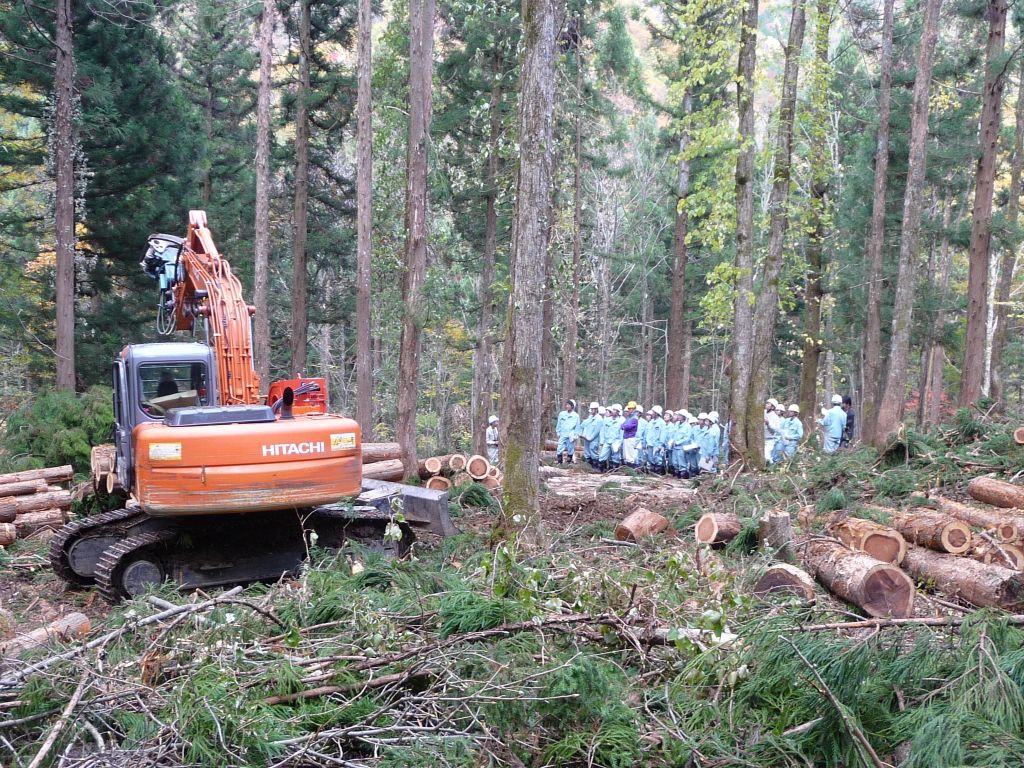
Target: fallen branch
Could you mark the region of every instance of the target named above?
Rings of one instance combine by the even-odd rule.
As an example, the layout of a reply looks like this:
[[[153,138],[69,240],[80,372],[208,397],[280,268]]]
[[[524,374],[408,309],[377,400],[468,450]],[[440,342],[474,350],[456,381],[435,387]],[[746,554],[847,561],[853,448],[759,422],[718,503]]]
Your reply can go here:
[[[957,617],[920,617],[881,619],[872,619],[844,622],[827,623],[798,626],[793,629],[805,632],[869,628],[878,629],[889,627],[910,625],[929,626],[942,626],[957,627],[969,620],[970,616],[961,616]],[[1016,614],[1000,619],[1010,625],[1024,625],[1024,615]]]
[[[74,710],[78,705],[86,689],[88,675],[84,672],[79,683],[71,698],[42,745],[27,768],[39,768],[47,756]]]

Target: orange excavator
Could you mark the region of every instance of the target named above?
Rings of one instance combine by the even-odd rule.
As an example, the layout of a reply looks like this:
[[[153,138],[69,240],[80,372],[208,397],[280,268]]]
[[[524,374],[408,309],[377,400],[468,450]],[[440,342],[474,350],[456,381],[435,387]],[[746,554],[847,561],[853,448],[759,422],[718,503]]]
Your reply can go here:
[[[273,382],[264,398],[253,362],[251,319],[257,309],[244,301],[240,283],[216,248],[203,211],[191,211],[186,238],[151,234],[142,268],[160,284],[156,330],[162,335],[205,330],[207,342],[166,342],[125,346],[112,366],[115,423],[112,467],[105,467],[107,489],[127,498],[124,508],[73,521],[62,528],[51,542],[51,562],[57,574],[74,586],[96,585],[109,602],[138,594],[169,579],[186,589],[276,579],[299,568],[313,546],[336,549],[352,539],[399,556],[408,552],[416,528],[445,536],[458,532],[448,515],[446,494],[410,486],[361,479],[361,431],[356,421],[327,412],[326,381],[315,377]]]

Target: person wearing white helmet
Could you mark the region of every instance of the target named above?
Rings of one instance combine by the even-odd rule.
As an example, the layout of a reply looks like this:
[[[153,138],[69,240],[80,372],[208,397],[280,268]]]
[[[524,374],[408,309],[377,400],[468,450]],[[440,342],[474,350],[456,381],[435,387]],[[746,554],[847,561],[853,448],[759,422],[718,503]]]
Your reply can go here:
[[[773,456],[773,462],[779,462],[784,457],[791,458],[796,454],[799,441],[803,438],[804,432],[802,423],[799,418],[799,405],[791,404],[786,410],[786,417],[782,420],[780,428],[780,436],[777,442]]]
[[[623,447],[624,443],[623,432],[623,427],[626,420],[623,414],[623,406],[618,403],[611,405],[613,410],[616,423],[617,432],[612,440],[609,461],[610,467],[614,469],[622,465],[623,458]]]
[[[558,442],[556,450],[557,462],[562,465],[564,455],[566,463],[574,463],[575,451],[575,444],[579,434],[580,424],[580,418],[576,410],[576,401],[570,398],[565,401],[565,408],[559,413],[556,424],[556,435]]]
[[[500,438],[498,426],[500,421],[496,415],[491,415],[488,420],[488,426],[485,433],[488,458],[489,462],[493,465],[497,465],[499,461],[499,446]]]
[[[825,453],[833,453],[838,450],[847,421],[847,416],[842,407],[842,396],[835,394],[831,397],[832,408],[823,410],[823,418],[816,421],[823,429],[823,449]]]
[[[684,477],[690,478],[697,477],[700,472],[699,462],[700,456],[700,439],[702,435],[702,429],[699,419],[691,413],[687,421],[687,425],[689,429],[689,440],[683,447],[685,462],[685,470]]]
[[[599,439],[600,443],[597,468],[602,471],[606,471],[611,468],[611,462],[614,442],[620,441],[621,431],[615,404],[608,406],[603,422]]]
[[[714,474],[717,470],[721,436],[720,428],[717,423],[718,419],[718,413],[714,411],[703,415],[703,431],[699,443],[699,466],[701,471]]]
[[[691,431],[686,410],[682,409],[676,413],[675,428],[670,457],[670,462],[674,476],[685,479],[688,475],[685,448],[691,441]]]
[[[665,451],[665,468],[667,473],[674,475],[675,471],[673,460],[673,454],[675,442],[678,430],[678,426],[676,422],[675,412],[667,408],[664,413],[664,417],[666,424],[664,433]]]
[[[642,404],[637,404],[636,409],[636,413],[638,419],[636,433],[636,468],[641,472],[645,470],[646,466],[646,434],[649,423],[647,415]]]
[[[600,405],[595,401],[590,403],[588,416],[581,424],[580,433],[583,439],[584,459],[593,467],[597,465],[600,432],[603,425],[603,417],[599,414]]]
[[[779,402],[774,398],[769,398],[765,406],[764,415],[764,444],[765,458],[766,462],[771,463],[775,445],[778,438],[782,415],[780,411],[781,407]]]
[[[663,417],[663,410],[661,406],[656,405],[651,408],[649,412],[652,417],[647,429],[648,463],[650,470],[663,475],[665,470],[666,423]]]

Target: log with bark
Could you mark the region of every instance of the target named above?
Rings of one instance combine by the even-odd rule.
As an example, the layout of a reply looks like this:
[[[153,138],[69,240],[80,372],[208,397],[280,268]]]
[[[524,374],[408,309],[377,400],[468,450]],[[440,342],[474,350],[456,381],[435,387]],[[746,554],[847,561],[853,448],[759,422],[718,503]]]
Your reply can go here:
[[[451,482],[448,478],[437,475],[429,478],[425,483],[425,487],[429,489],[445,491],[451,488]]]
[[[427,458],[418,462],[418,473],[421,480],[426,480],[430,477],[440,474],[449,475],[448,464],[449,460],[452,454],[446,454]]]
[[[39,479],[0,485],[0,498],[4,498],[14,496],[20,496],[46,492],[50,487],[46,480]]]
[[[116,446],[112,444],[102,444],[92,447],[90,461],[91,477],[94,491],[106,491],[108,475],[114,471],[116,460]]]
[[[992,564],[1020,571],[1024,569],[1024,550],[1013,544],[993,541],[991,542],[977,541],[965,555],[970,558],[986,564]]]
[[[1024,538],[1024,515],[1015,515],[1011,512],[1004,512],[991,509],[983,509],[959,502],[940,496],[932,496],[932,500],[938,505],[939,510],[962,521],[987,531],[991,531],[999,541],[1010,542]]]
[[[481,480],[486,478],[491,467],[487,458],[478,454],[470,456],[467,461],[465,469],[468,474],[476,480]]]
[[[968,493],[976,500],[1002,508],[1024,508],[1024,487],[990,477],[977,477],[972,479],[968,485]]]
[[[668,519],[643,507],[639,507],[626,517],[616,526],[614,534],[617,540],[636,542],[644,537],[660,533],[669,527]]]
[[[17,538],[16,526],[11,523],[0,523],[0,546],[6,547],[12,545]]]
[[[64,641],[85,637],[91,630],[91,624],[89,618],[83,614],[75,612],[64,616],[30,632],[17,636],[11,640],[0,645],[0,656],[7,658],[14,658],[30,650],[42,647],[52,641]]]
[[[992,564],[984,564],[972,559],[936,552],[924,547],[910,546],[902,567],[914,577],[950,597],[959,597],[979,607],[994,607],[1016,611],[1024,608],[1024,574],[1007,568]]]
[[[970,549],[972,542],[972,531],[966,523],[940,511],[923,508],[914,508],[903,512],[894,512],[891,519],[893,528],[900,532],[907,541],[939,551],[954,554],[962,554]]]
[[[70,509],[72,497],[70,492],[65,490],[59,490],[54,492],[39,493],[28,496],[9,497],[0,499],[0,521],[10,522],[7,518],[12,512],[16,515],[53,508]]]
[[[465,455],[456,453],[457,454],[451,454],[448,458],[448,468],[453,472],[461,472],[465,470],[467,461],[467,457]]]
[[[493,476],[489,475],[480,482],[485,486],[485,487],[492,491],[500,490],[502,486],[502,479],[498,476]]]
[[[759,520],[758,538],[761,545],[770,549],[776,557],[785,560],[790,560],[793,556],[792,546],[793,540],[793,530],[791,517],[788,512],[777,510],[768,510]]]
[[[804,555],[808,568],[820,582],[836,595],[858,606],[873,617],[908,617],[912,612],[915,594],[914,584],[903,571],[890,563],[884,563],[865,553],[851,549],[837,542],[826,540],[812,540],[806,546]]]
[[[450,479],[451,479],[452,487],[457,487],[472,484],[475,480],[464,471],[460,471],[453,474]]]
[[[22,471],[0,475],[0,485],[33,480],[44,480],[50,483],[59,483],[70,482],[74,475],[73,469],[69,464],[64,466]]]
[[[14,522],[18,537],[22,539],[42,529],[57,530],[67,521],[64,510],[53,508],[24,513],[17,516]]]
[[[362,460],[363,464],[367,464],[390,460],[399,459],[401,455],[400,444],[393,442],[371,443],[362,443]]]
[[[832,524],[829,531],[850,548],[865,552],[880,561],[899,565],[905,556],[907,545],[906,541],[897,530],[866,519],[851,517]]]
[[[363,465],[362,472],[362,477],[379,480],[392,481],[399,481],[403,479],[404,475],[404,469],[401,459],[395,459]]]
[[[1014,431],[1013,435],[1015,443],[1019,445],[1024,445],[1024,427],[1019,427]]]
[[[774,593],[786,593],[794,595],[808,602],[815,602],[815,585],[813,579],[803,570],[787,563],[777,563],[767,569],[754,586],[753,593],[760,597]]]
[[[702,516],[695,525],[695,537],[698,544],[722,544],[731,540],[741,531],[742,524],[738,516],[732,513],[709,513]]]
[[[496,466],[492,464],[488,472],[488,477],[497,477],[501,474],[500,469]]]

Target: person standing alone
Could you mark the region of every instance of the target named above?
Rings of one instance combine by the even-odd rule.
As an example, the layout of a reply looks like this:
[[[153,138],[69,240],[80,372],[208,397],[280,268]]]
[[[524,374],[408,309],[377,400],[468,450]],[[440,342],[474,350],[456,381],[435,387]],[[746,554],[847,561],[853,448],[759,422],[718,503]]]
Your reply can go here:
[[[563,463],[563,453],[567,463],[574,463],[575,451],[575,442],[579,435],[580,419],[579,415],[576,411],[576,401],[568,398],[565,403],[565,409],[559,413],[556,425],[557,449],[557,460],[559,464]]]

